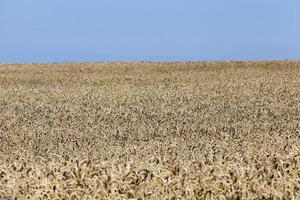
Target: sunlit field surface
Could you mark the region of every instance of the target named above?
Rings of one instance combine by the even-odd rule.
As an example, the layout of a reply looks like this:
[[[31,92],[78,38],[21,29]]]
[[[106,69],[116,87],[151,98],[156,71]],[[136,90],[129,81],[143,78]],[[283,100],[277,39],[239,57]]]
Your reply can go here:
[[[139,63],[75,63],[53,64],[0,64],[0,197],[16,197],[20,199],[158,199],[300,199],[300,62],[284,61],[264,62],[225,62]]]

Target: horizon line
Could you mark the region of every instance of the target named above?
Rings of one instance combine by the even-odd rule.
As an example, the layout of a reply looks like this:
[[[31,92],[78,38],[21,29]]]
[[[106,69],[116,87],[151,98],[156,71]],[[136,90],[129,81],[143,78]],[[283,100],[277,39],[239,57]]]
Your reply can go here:
[[[213,59],[209,59],[205,60],[119,60],[105,61],[101,60],[97,61],[69,61],[50,61],[34,62],[36,61],[30,62],[0,62],[0,65],[5,65],[24,64],[61,64],[82,63],[131,63],[197,63],[195,62],[203,63],[220,62],[218,63],[227,62],[300,62],[300,59],[219,59],[221,60]]]

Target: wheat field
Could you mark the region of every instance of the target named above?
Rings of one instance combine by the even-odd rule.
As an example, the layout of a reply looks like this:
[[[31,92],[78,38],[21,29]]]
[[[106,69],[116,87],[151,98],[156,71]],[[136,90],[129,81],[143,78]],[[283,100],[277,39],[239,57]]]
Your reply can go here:
[[[31,199],[128,199],[135,200],[158,199],[300,199],[300,61],[267,61],[225,62],[156,62],[98,63],[0,64],[0,198]]]

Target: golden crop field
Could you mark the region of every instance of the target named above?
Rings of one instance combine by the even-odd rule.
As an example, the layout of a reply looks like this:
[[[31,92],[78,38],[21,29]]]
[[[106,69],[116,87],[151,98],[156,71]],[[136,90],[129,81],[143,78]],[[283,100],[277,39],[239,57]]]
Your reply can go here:
[[[300,199],[300,62],[292,61],[255,61],[237,62],[180,62],[158,63],[145,62],[127,63],[75,63],[53,64],[0,64],[0,198],[35,199],[127,199],[135,200],[158,199]]]

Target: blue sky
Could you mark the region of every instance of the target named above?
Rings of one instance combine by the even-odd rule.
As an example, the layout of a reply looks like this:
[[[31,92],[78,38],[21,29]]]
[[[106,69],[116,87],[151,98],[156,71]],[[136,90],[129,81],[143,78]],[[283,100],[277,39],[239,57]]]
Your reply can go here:
[[[209,60],[280,59],[300,59],[300,0],[294,0],[167,0],[153,0],[149,1],[143,0],[56,0],[0,0],[0,62],[52,62],[75,61],[129,61],[150,60],[154,61]]]

